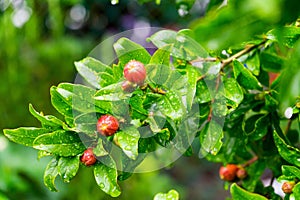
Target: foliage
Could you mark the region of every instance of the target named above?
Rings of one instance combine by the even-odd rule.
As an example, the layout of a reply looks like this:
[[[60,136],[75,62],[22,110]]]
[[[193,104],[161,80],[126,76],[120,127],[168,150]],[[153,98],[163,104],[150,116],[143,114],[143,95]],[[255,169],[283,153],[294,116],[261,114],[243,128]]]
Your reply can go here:
[[[221,1],[211,1],[206,18],[193,24],[191,28],[178,31],[162,30],[147,39],[158,48],[152,55],[142,46],[126,38],[120,39],[113,45],[119,62],[108,66],[98,60],[89,57],[75,63],[76,69],[86,81],[87,85],[64,83],[50,88],[52,106],[63,116],[64,120],[51,115],[46,115],[37,111],[30,105],[29,111],[41,124],[41,128],[23,127],[15,129],[5,129],[4,134],[10,140],[39,150],[39,157],[51,156],[51,160],[46,168],[44,176],[45,185],[52,191],[56,191],[55,180],[58,175],[67,183],[74,177],[80,168],[80,157],[86,148],[92,147],[99,161],[93,166],[95,181],[101,190],[113,197],[118,197],[122,193],[117,181],[125,181],[143,162],[148,156],[155,155],[164,167],[174,162],[164,159],[172,157],[175,151],[187,156],[198,153],[199,157],[213,162],[225,164],[232,163],[244,166],[248,173],[247,179],[235,180],[230,189],[233,199],[281,199],[270,185],[264,185],[260,178],[267,168],[272,171],[272,179],[297,181],[293,191],[294,198],[300,197],[299,188],[299,151],[300,99],[299,81],[300,29],[297,20],[300,14],[291,7],[283,7],[280,13],[277,9],[291,1],[274,1],[268,10],[263,5],[251,3],[247,1],[232,1],[221,9],[215,9]],[[121,85],[124,80],[123,73],[124,66],[131,60],[137,60],[145,65],[147,73],[145,84],[130,92],[123,91]],[[115,135],[107,137],[97,134],[96,129],[97,118],[105,114],[110,114],[119,119],[120,129]],[[178,199],[176,192],[171,191],[167,194],[159,194],[154,198],[163,199],[170,195]],[[272,73],[280,74],[276,80],[270,80]],[[285,113],[287,106],[292,107],[292,113]],[[199,148],[195,148],[194,141],[197,141]]]

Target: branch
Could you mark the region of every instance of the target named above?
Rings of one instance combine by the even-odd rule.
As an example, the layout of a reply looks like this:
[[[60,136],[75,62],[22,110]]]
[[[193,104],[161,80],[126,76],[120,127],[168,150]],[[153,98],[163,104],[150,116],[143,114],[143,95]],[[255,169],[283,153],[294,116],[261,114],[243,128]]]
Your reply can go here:
[[[267,41],[265,40],[264,39],[261,43],[254,45],[247,45],[244,49],[240,51],[228,58],[223,60],[221,60],[222,66],[221,64],[221,68],[223,68],[227,65],[231,63],[233,60],[238,58],[245,54],[249,53],[249,52],[258,47],[262,45]],[[210,57],[206,58],[198,58],[194,60],[188,62],[195,67],[197,67],[197,65],[196,64],[200,62],[215,62],[219,60],[218,58]]]
[[[231,63],[233,60],[238,58],[247,53],[248,53],[254,49],[262,45],[267,41],[265,40],[260,43],[255,45],[249,45],[245,47],[246,48],[238,52],[230,57],[226,59],[221,61],[222,65],[221,64],[221,68],[223,68],[227,65]]]

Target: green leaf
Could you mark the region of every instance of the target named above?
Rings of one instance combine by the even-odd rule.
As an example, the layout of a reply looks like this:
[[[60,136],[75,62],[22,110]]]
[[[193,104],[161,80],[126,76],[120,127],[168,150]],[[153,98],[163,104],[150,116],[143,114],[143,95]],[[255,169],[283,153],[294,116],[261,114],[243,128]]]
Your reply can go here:
[[[54,116],[50,115],[43,115],[43,113],[38,113],[33,107],[31,103],[29,106],[29,110],[32,115],[41,122],[41,123],[44,128],[54,129],[58,129],[62,127],[66,127],[66,126],[63,121],[62,121]]]
[[[60,158],[57,165],[57,169],[58,173],[62,178],[64,182],[70,182],[71,179],[76,175],[79,168],[79,156],[75,156],[73,157],[60,157]]]
[[[292,164],[298,167],[300,167],[300,151],[299,149],[289,145],[280,137],[276,131],[274,131],[273,134],[274,140],[279,153],[283,159]]]
[[[51,100],[53,105],[57,110],[57,111],[66,116],[69,117],[73,118],[73,116],[77,114],[76,111],[83,112],[83,113],[94,112],[104,112],[108,109],[109,105],[106,104],[108,103],[98,104],[96,106],[96,103],[94,99],[94,95],[96,91],[96,90],[93,89],[82,85],[66,83],[62,83],[57,86],[58,87],[53,86],[50,91],[51,95]]]
[[[103,103],[101,102],[114,101],[118,101],[127,99],[133,94],[131,93],[127,93],[122,90],[122,82],[117,82],[119,83],[112,84],[97,91],[95,95],[94,99],[98,101],[97,106],[98,104],[100,105]]]
[[[155,64],[150,64],[146,66],[147,76],[148,80],[158,86],[164,86],[170,76],[172,72],[171,66],[167,65]]]
[[[114,78],[112,75],[112,68],[93,58],[89,57],[87,57],[80,61],[76,62],[75,61],[75,66],[80,75],[90,84],[94,87],[98,89],[99,89],[115,82]]]
[[[261,65],[264,70],[270,72],[274,72],[276,73],[281,71],[283,67],[284,60],[276,54],[266,52],[262,52],[260,55]]]
[[[93,148],[93,153],[98,157],[104,156],[108,155],[108,153],[104,147],[103,144],[103,140],[99,138],[98,137],[98,141],[97,144],[95,148]]]
[[[295,27],[290,26],[288,27],[282,27],[275,29],[272,30],[267,33],[267,38],[273,41],[276,41],[280,43],[281,44],[283,44],[290,48],[293,48],[294,45],[300,37],[300,28],[295,26]]]
[[[136,60],[146,64],[150,61],[151,57],[151,56],[144,47],[138,44],[133,42],[126,38],[121,38],[113,45],[116,53],[118,57],[120,63],[124,68],[124,65],[128,63],[131,60]]]
[[[83,85],[66,83],[62,83],[58,85],[57,90],[65,99],[69,105],[71,105],[73,109],[77,110],[81,112],[88,112],[103,111],[96,106],[95,107],[95,102],[93,98],[96,91],[96,90],[93,89]]]
[[[265,198],[265,197],[258,194],[252,193],[247,191],[243,189],[235,183],[234,182],[231,186],[230,191],[231,194],[233,199],[236,200],[267,200],[267,198]]]
[[[94,166],[94,173],[95,179],[97,183],[101,190],[113,197],[118,197],[121,193],[120,189],[117,183],[117,174],[116,165],[112,158],[109,156],[104,156],[106,157],[97,158],[101,161]]]
[[[47,188],[51,191],[53,191],[57,192],[57,190],[55,186],[55,180],[58,174],[58,159],[55,157],[51,159],[51,160],[48,164],[45,170],[44,175],[44,183]]]
[[[150,64],[167,65],[169,65],[170,61],[171,45],[166,45],[168,46],[165,46],[159,49],[155,52],[151,58],[151,59],[149,63]]]
[[[85,147],[82,142],[78,134],[77,134],[73,132],[61,130],[59,130],[54,132],[41,135],[34,140],[33,144],[33,148],[46,151],[53,154],[66,157],[69,156],[73,156],[77,155],[81,153],[85,150]]]
[[[283,112],[288,107],[294,104],[295,102],[295,97],[300,96],[300,86],[299,82],[300,78],[300,70],[299,66],[300,60],[300,39],[296,44],[294,48],[285,63],[284,62],[285,67],[284,71],[282,73],[280,83],[280,88],[279,92],[280,96],[280,107]]]
[[[5,136],[10,140],[16,143],[21,144],[27,146],[33,146],[33,143],[36,138],[41,135],[45,134],[49,132],[49,130],[44,128],[26,127],[19,127],[21,128],[13,129],[4,129],[3,131]]]
[[[193,30],[185,29],[180,31],[179,31],[176,37],[176,42],[172,50],[172,56],[185,60],[189,60],[187,61],[193,60],[197,58],[204,58],[208,57],[208,54],[204,48],[194,39],[195,37]]]
[[[158,144],[159,144],[164,147],[165,147],[170,143],[171,135],[171,134],[168,128],[164,128],[166,129],[163,129],[156,134],[155,134],[154,138]]]
[[[177,32],[176,31],[168,30],[162,30],[157,32],[147,39],[148,43],[150,40],[156,47],[161,48],[164,46],[175,43],[176,39]]]
[[[154,113],[150,115],[149,116],[145,121],[149,123],[150,127],[151,130],[155,133],[160,132],[163,128],[165,124],[166,120],[166,118],[160,113],[162,112],[157,111],[153,112],[154,111],[150,111]]]
[[[138,154],[138,143],[140,136],[140,134],[138,130],[133,126],[129,126],[131,127],[126,127],[122,129],[118,132],[115,135],[117,142],[118,143],[120,147],[127,156],[132,159],[135,160]]]
[[[269,115],[253,115],[245,121],[243,123],[243,129],[247,135],[252,139],[250,140],[259,140],[261,139],[267,134],[270,122]]]
[[[187,109],[188,111],[191,110],[196,94],[197,86],[197,82],[199,74],[197,70],[193,67],[191,66],[189,66],[186,68],[188,81],[187,92],[187,98],[186,96],[187,104]]]
[[[279,180],[294,180],[296,178],[300,179],[300,169],[294,166],[282,165],[281,168],[282,168],[282,172],[283,176],[281,176]]]
[[[67,117],[73,117],[73,111],[72,104],[69,103],[71,102],[66,100],[63,95],[60,94],[57,90],[58,88],[54,86],[53,85],[50,89],[51,98],[51,102],[53,106],[58,112]]]
[[[215,121],[213,120],[211,120],[208,125],[208,127],[207,131],[202,132],[200,136],[200,143],[201,145],[200,154],[204,156],[208,153],[215,155],[218,153],[222,146],[222,139],[224,135],[222,126]]]
[[[181,97],[174,92],[172,91],[168,91],[162,98],[162,99],[159,103],[158,101],[158,106],[161,112],[166,116],[176,121],[176,120],[180,120],[183,116],[185,112],[183,104],[181,100]]]
[[[197,85],[196,96],[199,103],[205,103],[210,102],[212,98],[210,92],[206,83],[204,80],[201,80],[197,82]]]
[[[175,136],[172,140],[172,145],[174,145],[177,150],[181,153],[186,153],[187,151],[190,147],[195,138],[197,133],[199,130],[199,116],[198,109],[196,109],[192,111],[194,112],[190,112],[188,116],[181,120],[180,124],[176,126],[173,122],[169,120],[169,124],[171,124],[174,131],[176,135]]]
[[[238,61],[236,60],[233,61],[234,71],[234,75],[239,84],[246,89],[261,89],[261,85],[258,81],[256,77],[248,70]]]
[[[96,113],[84,113],[80,115],[79,115],[74,118],[74,122],[75,128],[74,126],[76,132],[82,132],[86,134],[91,136],[95,135],[97,121],[98,119]]]
[[[251,56],[250,54],[246,61],[246,66],[248,70],[252,72],[255,76],[258,76],[260,72],[260,59],[259,54],[256,50]]]
[[[294,195],[295,200],[296,199],[300,199],[300,183],[298,182],[294,187],[292,191]]]
[[[159,193],[155,195],[154,200],[179,200],[179,193],[175,190],[171,190],[167,193]]]
[[[225,94],[224,96],[232,102],[234,103],[233,108],[239,107],[238,106],[242,101],[244,97],[243,92],[240,86],[234,78],[227,78],[229,79],[225,79],[223,83],[224,84]]]

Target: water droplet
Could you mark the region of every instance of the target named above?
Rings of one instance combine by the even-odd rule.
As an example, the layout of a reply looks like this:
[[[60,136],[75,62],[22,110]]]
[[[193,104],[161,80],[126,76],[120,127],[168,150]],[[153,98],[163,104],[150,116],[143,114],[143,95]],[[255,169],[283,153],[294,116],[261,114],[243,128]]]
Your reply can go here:
[[[111,4],[114,5],[118,4],[119,0],[111,0]]]
[[[187,5],[183,4],[182,3],[179,7],[178,12],[178,14],[182,17],[186,16],[188,13],[188,9]]]
[[[102,190],[105,186],[103,183],[100,183],[99,186]]]
[[[131,149],[130,146],[125,146],[124,149],[128,151],[132,150]]]

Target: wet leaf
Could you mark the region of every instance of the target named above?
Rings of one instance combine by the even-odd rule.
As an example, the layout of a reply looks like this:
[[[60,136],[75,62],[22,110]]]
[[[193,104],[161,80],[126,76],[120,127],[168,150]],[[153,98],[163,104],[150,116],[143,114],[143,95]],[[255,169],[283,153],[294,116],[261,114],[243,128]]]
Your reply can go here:
[[[75,61],[75,65],[76,69],[81,76],[92,86],[98,89],[99,89],[108,85],[114,83],[114,79],[112,69],[111,67],[104,64],[98,60],[95,59],[91,57],[87,57],[80,61],[76,62]]]
[[[69,156],[73,156],[77,155],[81,153],[85,150],[85,146],[83,144],[80,138],[76,133],[68,131],[60,130],[56,131],[54,131],[54,132],[41,135],[34,140],[33,144],[33,148],[46,151],[53,154],[66,157]]]
[[[29,106],[29,110],[32,115],[41,122],[41,123],[44,128],[55,129],[59,129],[66,126],[63,121],[62,121],[54,116],[50,115],[43,115],[43,113],[38,113],[33,107],[31,103]]]
[[[21,128],[13,129],[4,129],[3,131],[5,136],[10,140],[16,143],[21,144],[27,146],[31,146],[35,145],[33,143],[35,139],[39,136],[44,134],[49,133],[49,130],[44,128],[26,127],[19,127]]]
[[[280,137],[276,131],[274,131],[273,134],[274,140],[279,153],[283,159],[292,164],[298,167],[300,167],[300,150],[297,148],[289,145]]]
[[[45,170],[44,175],[44,183],[47,188],[51,191],[57,192],[57,190],[55,186],[55,180],[58,174],[58,159],[55,157],[51,159],[51,160],[48,164]]]
[[[240,86],[235,79],[231,78],[227,78],[229,79],[225,79],[224,83],[223,81],[225,92],[225,97],[231,101],[234,102],[234,108],[236,108],[242,101],[244,97],[243,92]]]
[[[176,121],[176,120],[180,120],[183,116],[185,112],[183,104],[182,105],[181,97],[178,96],[175,92],[169,91],[163,96],[161,101],[158,104],[158,106],[161,112],[166,116]]]
[[[156,47],[161,48],[165,46],[170,44],[174,44],[176,40],[177,31],[167,30],[162,30],[157,32],[147,39],[147,41],[151,41]]]
[[[236,60],[233,61],[234,71],[234,75],[239,84],[246,89],[261,89],[261,85],[255,76],[247,69],[238,61]]]
[[[200,153],[203,157],[204,156],[209,153],[213,155],[215,155],[218,153],[222,146],[222,139],[224,135],[223,131],[223,127],[215,121],[213,120],[208,124],[208,128],[207,131],[201,133],[200,138],[200,142],[201,146]]]
[[[265,197],[258,194],[252,193],[247,191],[243,189],[235,183],[233,183],[230,188],[230,192],[232,196],[233,199],[244,200],[267,200],[267,198],[265,198]]]
[[[146,64],[150,61],[151,57],[151,56],[144,47],[134,42],[133,42],[126,38],[121,38],[113,45],[116,53],[118,57],[120,63],[123,67],[131,60],[136,60],[141,62],[144,64]]]
[[[106,156],[104,157],[99,158],[100,163],[99,161],[94,167],[94,173],[95,179],[97,183],[101,190],[113,197],[118,197],[121,193],[120,189],[117,183],[117,174],[116,165],[113,159],[109,156]]]
[[[70,182],[71,179],[76,175],[79,168],[79,156],[76,156],[72,157],[60,157],[57,165],[57,169],[58,173],[62,178],[64,182]]]
[[[138,130],[133,126],[129,126],[131,127],[126,127],[122,129],[120,130],[122,131],[117,132],[115,136],[117,141],[120,146],[120,147],[127,156],[132,159],[135,160],[138,154],[138,143],[140,136],[140,134]]]

